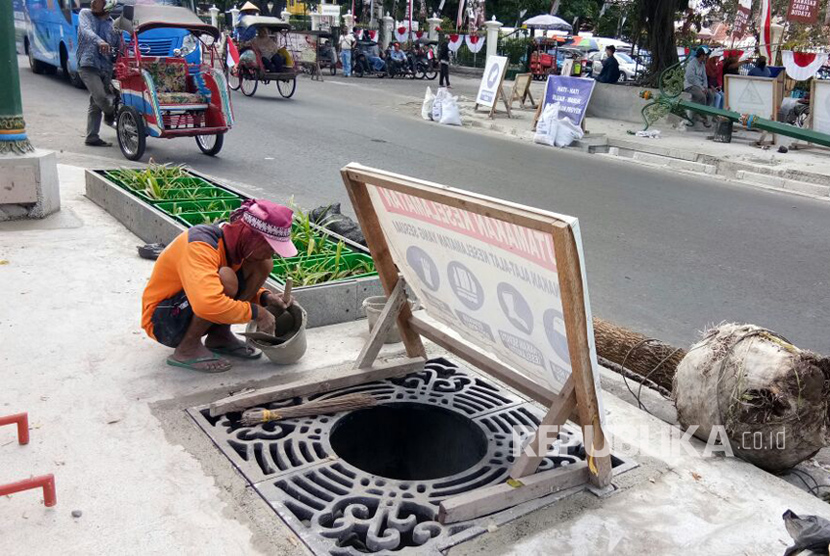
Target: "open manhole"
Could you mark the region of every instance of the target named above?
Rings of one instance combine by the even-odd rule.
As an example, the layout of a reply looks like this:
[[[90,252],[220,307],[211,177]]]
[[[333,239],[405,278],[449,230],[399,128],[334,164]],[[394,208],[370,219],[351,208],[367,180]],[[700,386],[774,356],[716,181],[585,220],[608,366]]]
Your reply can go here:
[[[513,460],[513,439],[522,439],[540,423],[543,410],[473,372],[440,358],[428,362],[424,370],[401,378],[370,383],[323,394],[271,403],[265,407],[272,409],[354,393],[365,393],[376,397],[378,406],[341,414],[291,419],[246,428],[239,423],[240,412],[211,418],[207,406],[188,410],[192,417],[287,524],[315,553],[345,556],[401,551],[407,548],[442,550],[486,531],[485,519],[446,525],[437,522],[439,504],[445,499],[485,486],[505,483]],[[538,470],[542,471],[572,464],[585,459],[580,430],[566,426]],[[487,517],[486,524],[501,524],[565,495],[557,494]],[[634,465],[613,459],[618,471]]]
[[[407,481],[436,479],[457,474],[474,466],[487,454],[487,439],[481,428],[468,418],[453,411],[432,405],[413,403],[395,403],[351,412],[339,419],[331,431],[330,442],[335,453],[346,462],[368,473],[382,477]]]

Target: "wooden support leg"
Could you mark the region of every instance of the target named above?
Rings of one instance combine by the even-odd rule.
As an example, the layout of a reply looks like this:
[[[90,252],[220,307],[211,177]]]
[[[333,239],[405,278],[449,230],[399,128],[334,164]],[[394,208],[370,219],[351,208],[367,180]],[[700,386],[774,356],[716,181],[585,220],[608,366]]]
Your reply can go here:
[[[576,400],[572,376],[569,377],[550,409],[541,422],[528,447],[534,455],[530,455],[525,450],[512,467],[510,473],[511,478],[517,479],[534,474],[548,449],[547,443],[543,443],[542,439],[546,437],[546,429],[553,426],[560,426],[564,424],[576,407]]]
[[[357,360],[356,365],[357,368],[366,368],[371,367],[379,352],[383,344],[384,339],[388,331],[395,325],[397,317],[402,307],[407,300],[405,293],[405,280],[400,276],[391,295],[388,299],[370,335],[369,339],[364,346]]]

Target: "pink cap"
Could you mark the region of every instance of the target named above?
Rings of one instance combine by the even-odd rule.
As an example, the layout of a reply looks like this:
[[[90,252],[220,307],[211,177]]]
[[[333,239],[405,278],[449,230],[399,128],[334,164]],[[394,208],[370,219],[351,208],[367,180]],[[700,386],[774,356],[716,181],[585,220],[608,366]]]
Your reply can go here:
[[[242,216],[242,220],[249,226],[260,233],[267,241],[278,255],[284,258],[296,257],[298,251],[291,240],[291,233],[293,217],[293,212],[290,208],[262,199],[257,199]]]

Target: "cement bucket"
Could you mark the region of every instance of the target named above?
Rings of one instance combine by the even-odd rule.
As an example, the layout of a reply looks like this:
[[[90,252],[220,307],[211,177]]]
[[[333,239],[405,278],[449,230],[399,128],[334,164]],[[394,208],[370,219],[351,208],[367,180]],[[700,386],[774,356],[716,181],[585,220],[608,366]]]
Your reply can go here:
[[[282,365],[291,364],[299,360],[305,353],[307,349],[306,331],[307,319],[307,314],[305,310],[295,302],[288,310],[294,315],[295,324],[293,333],[288,340],[281,344],[277,345],[271,345],[249,338],[248,343],[254,347],[261,350],[270,361],[275,364]],[[254,332],[258,330],[255,322],[250,321],[247,326],[246,332]]]
[[[387,300],[386,296],[373,296],[365,299],[362,305],[365,311],[367,318],[370,332],[372,331],[379,318]],[[384,339],[384,344],[390,344],[402,341],[397,325],[389,329]],[[419,307],[418,302],[413,300],[409,300],[410,308],[413,312]]]

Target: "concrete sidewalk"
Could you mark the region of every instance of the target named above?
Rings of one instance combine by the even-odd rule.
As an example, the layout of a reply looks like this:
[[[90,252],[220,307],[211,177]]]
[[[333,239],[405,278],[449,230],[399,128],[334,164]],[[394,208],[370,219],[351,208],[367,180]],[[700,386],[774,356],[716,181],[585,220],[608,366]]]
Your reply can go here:
[[[0,484],[46,473],[55,473],[58,504],[45,509],[36,490],[0,499],[0,554],[309,554],[306,548],[253,491],[183,410],[262,382],[286,381],[296,372],[314,370],[355,358],[367,336],[363,322],[309,330],[309,354],[297,365],[278,369],[263,361],[239,364],[227,374],[203,375],[174,369],[163,364],[169,350],[149,340],[139,328],[140,295],[153,264],[136,256],[137,239],[83,195],[83,172],[76,167],[60,166],[63,211],[45,220],[0,224],[0,285],[5,299],[0,313],[2,376],[0,414],[29,411],[32,443],[18,447],[12,427],[0,427]],[[618,491],[605,501],[583,492],[449,550],[449,554],[622,554],[778,554],[790,543],[780,515],[789,507],[799,514],[828,514],[826,503],[752,466],[730,458],[699,459],[684,452],[669,454],[657,448],[671,427],[606,391],[604,398],[617,447],[627,443],[638,448],[637,468],[617,478]],[[628,433],[636,428],[649,431],[643,438]],[[429,346],[430,355],[445,354],[434,346]],[[383,355],[394,353],[400,346],[390,346]],[[411,548],[401,554],[419,554]]]

